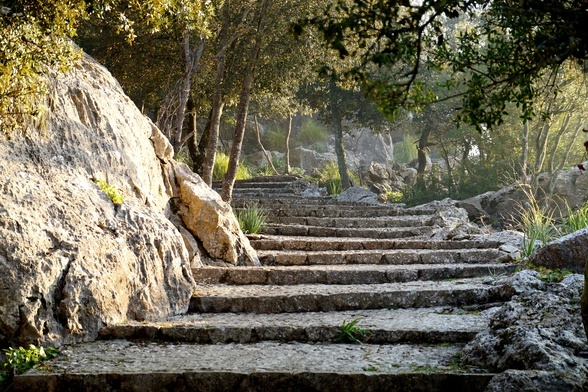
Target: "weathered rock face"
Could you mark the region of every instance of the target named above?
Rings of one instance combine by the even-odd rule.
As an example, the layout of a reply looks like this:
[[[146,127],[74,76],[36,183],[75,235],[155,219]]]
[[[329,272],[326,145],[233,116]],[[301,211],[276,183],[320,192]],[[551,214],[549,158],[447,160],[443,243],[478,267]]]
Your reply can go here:
[[[174,176],[167,176],[173,168],[171,145],[139,111],[108,72],[89,58],[84,58],[74,71],[55,80],[56,90],[45,132],[32,131],[26,136],[0,140],[0,187],[2,194],[0,201],[0,344],[52,341],[54,344],[94,338],[103,325],[126,320],[151,320],[186,311],[194,285],[189,263],[190,259],[182,235],[172,223],[169,202],[177,187]],[[121,190],[126,198],[121,206],[114,205],[104,192],[93,182],[103,180]]]
[[[188,229],[201,240],[210,257],[222,260],[232,265],[260,265],[259,261],[255,252],[251,247],[248,240],[241,231],[229,205],[223,202],[218,193],[206,186],[201,178],[190,171],[185,164],[174,163],[174,171],[179,190],[180,207],[179,213]]]
[[[500,371],[512,369],[494,378],[488,387],[487,392],[524,390],[529,391],[583,391],[588,380],[588,359],[577,355],[587,348],[586,337],[581,323],[579,299],[582,291],[583,279],[582,275],[570,275],[560,283],[545,283],[538,279],[538,272],[525,270],[512,277],[502,279],[499,283],[505,283],[513,288],[517,294],[512,300],[501,307],[490,312],[490,330],[480,333],[463,351],[462,359],[467,363]]]

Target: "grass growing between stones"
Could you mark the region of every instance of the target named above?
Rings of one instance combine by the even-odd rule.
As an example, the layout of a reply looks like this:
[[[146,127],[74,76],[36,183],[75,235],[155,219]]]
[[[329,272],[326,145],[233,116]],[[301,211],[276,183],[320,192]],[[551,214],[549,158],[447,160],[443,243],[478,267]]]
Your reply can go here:
[[[241,229],[244,233],[251,234],[256,234],[260,232],[266,226],[266,222],[268,215],[268,211],[264,208],[256,204],[246,206],[245,208],[236,211],[235,215],[239,223]]]
[[[563,269],[551,269],[541,266],[537,266],[533,264],[529,263],[525,263],[520,269],[530,269],[539,272],[539,279],[545,282],[555,282],[553,283],[561,282],[566,276],[575,273],[569,270]]]
[[[339,332],[339,336],[335,338],[334,342],[339,343],[354,343],[359,344],[366,343],[370,338],[372,334],[370,331],[357,326],[360,320],[359,318],[348,322],[344,320],[340,328]]]

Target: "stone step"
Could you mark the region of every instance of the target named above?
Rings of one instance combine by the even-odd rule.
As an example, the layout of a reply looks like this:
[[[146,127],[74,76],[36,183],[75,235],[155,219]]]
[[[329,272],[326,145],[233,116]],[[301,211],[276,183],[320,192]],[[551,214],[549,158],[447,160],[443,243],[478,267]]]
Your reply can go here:
[[[494,374],[474,369],[461,369],[456,359],[462,345],[387,345],[317,344],[264,342],[253,344],[206,345],[161,343],[135,343],[124,340],[85,343],[63,348],[61,354],[41,369],[34,369],[15,377],[13,391],[121,391],[128,392],[199,391],[213,392],[218,391],[343,391],[350,392],[381,391],[434,392],[483,391]]]
[[[347,218],[335,217],[337,218],[327,217],[286,217],[276,216],[271,212],[267,223],[275,224],[288,225],[311,226],[333,228],[387,228],[410,227],[428,226],[432,225],[432,220],[434,216],[427,215],[411,216],[402,216],[362,218],[358,217]]]
[[[250,267],[205,267],[192,270],[195,281],[205,284],[260,285],[331,284],[341,285],[360,284],[375,284],[418,281],[455,279],[488,276],[497,277],[515,272],[516,266],[512,264],[480,264],[476,265],[466,264],[436,265],[368,265],[322,265],[300,266]]]
[[[246,181],[235,181],[233,190],[248,189],[291,189],[290,182],[266,181],[262,182]],[[222,189],[222,182],[215,181],[212,185],[213,189]]]
[[[174,317],[163,323],[131,322],[109,326],[101,330],[100,335],[101,339],[119,339],[184,342],[203,344],[236,343],[253,343],[270,340],[285,342],[297,341],[302,342],[334,342],[341,338],[343,324],[358,320],[356,326],[367,331],[365,338],[366,342],[372,344],[389,344],[408,343],[431,344],[468,342],[479,332],[487,328],[487,319],[481,312],[452,308],[443,308],[438,307],[418,309],[393,309],[311,313],[287,314],[255,314],[249,313],[197,314]]]
[[[308,284],[284,286],[266,285],[201,285],[196,287],[189,306],[189,312],[209,312],[213,313],[230,312],[273,313],[332,311],[393,308],[411,308],[441,306],[461,306],[494,302],[505,300],[513,294],[511,289],[484,283],[483,278],[475,278],[447,281],[425,281],[364,285],[332,285]]]
[[[289,198],[298,200],[301,203],[290,203],[291,200],[276,200],[271,202],[266,199],[256,201],[258,205],[262,205],[269,209],[273,216],[288,217],[327,217],[368,218],[390,216],[401,216],[430,215],[435,214],[436,210],[428,208],[417,207],[409,209],[400,207],[395,205],[357,205],[337,202],[330,198],[325,199],[325,203],[319,204],[315,203],[309,204],[308,199],[301,196],[296,196],[288,195]],[[242,200],[235,199],[233,205],[238,208],[245,205]]]
[[[276,250],[258,251],[258,256],[262,265],[271,266],[334,265],[365,264],[392,264],[396,265],[417,264],[449,264],[456,263],[479,264],[491,263],[506,255],[498,249],[460,249],[456,250],[404,249],[380,250],[321,251],[280,251]]]
[[[234,184],[239,184],[243,183],[260,185],[261,187],[265,183],[269,182],[276,183],[282,183],[289,184],[293,182],[302,178],[301,176],[295,175],[274,175],[270,176],[259,176],[244,180],[236,180]],[[221,185],[223,181],[213,181],[213,185]]]
[[[392,249],[470,249],[499,248],[501,243],[497,241],[489,241],[481,239],[453,241],[443,240],[415,240],[405,239],[401,240],[391,239],[349,238],[325,237],[285,236],[259,235],[250,234],[248,237],[251,244],[256,250],[285,250],[318,251],[331,250],[336,251],[359,250]]]
[[[269,224],[262,229],[262,233],[270,235],[322,237],[354,237],[367,238],[388,239],[414,237],[422,236],[431,234],[433,229],[429,226],[425,226],[404,228],[335,228],[315,226],[295,225]]]

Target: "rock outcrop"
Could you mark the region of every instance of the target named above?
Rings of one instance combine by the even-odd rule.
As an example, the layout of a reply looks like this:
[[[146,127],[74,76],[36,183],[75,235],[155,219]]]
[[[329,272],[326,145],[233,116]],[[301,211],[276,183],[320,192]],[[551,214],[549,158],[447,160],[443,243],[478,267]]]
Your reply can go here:
[[[559,283],[549,283],[539,280],[539,272],[524,270],[513,277],[503,278],[500,283],[509,285],[518,293],[513,299],[499,308],[490,310],[490,330],[478,334],[476,338],[465,347],[461,358],[465,363],[504,372],[493,378],[486,392],[511,391],[583,391],[588,382],[588,358],[578,355],[587,348],[586,339],[581,320],[579,303],[584,280],[581,275],[570,275]]]
[[[57,344],[94,338],[103,325],[129,320],[154,320],[187,310],[194,284],[189,262],[195,258],[187,250],[185,236],[202,234],[183,230],[184,238],[172,221],[182,224],[173,214],[176,208],[182,209],[182,197],[175,192],[183,187],[185,179],[174,175],[173,151],[164,136],[135,106],[108,72],[90,58],[84,57],[72,72],[58,77],[54,82],[55,91],[43,130],[32,130],[26,135],[15,135],[10,139],[0,135],[0,187],[2,194],[0,201],[0,345],[50,342]],[[115,204],[96,184],[97,179],[119,189],[124,196],[123,204]],[[217,218],[218,212],[207,208],[205,219],[229,227],[229,231],[236,232],[234,217]],[[227,248],[216,254],[217,245],[207,249],[203,240],[203,250],[234,264],[241,257]],[[196,198],[200,191],[193,187],[191,197]],[[244,250],[249,243],[241,243]]]

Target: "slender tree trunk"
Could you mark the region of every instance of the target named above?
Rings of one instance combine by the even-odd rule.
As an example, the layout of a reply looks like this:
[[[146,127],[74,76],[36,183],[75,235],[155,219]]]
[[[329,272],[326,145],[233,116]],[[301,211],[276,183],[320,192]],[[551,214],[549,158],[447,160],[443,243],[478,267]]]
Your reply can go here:
[[[255,129],[257,141],[260,148],[274,174],[278,174],[277,170],[273,164],[272,160],[266,149],[264,147],[261,140],[261,136],[259,130],[259,126],[258,122],[257,115],[254,115]]]
[[[210,133],[212,113],[212,107],[209,112],[208,118],[206,124],[199,141],[196,147],[196,151],[194,151],[194,155],[190,152],[193,164],[193,171],[201,176],[203,175],[203,167],[205,158],[206,148],[210,137]]]
[[[428,140],[430,133],[430,129],[426,128],[422,131],[420,139],[418,145],[418,165],[417,172],[419,176],[423,176],[426,170],[427,160],[427,151],[429,144]]]
[[[206,184],[210,186],[212,185],[212,179],[215,160],[216,151],[218,143],[220,128],[220,123],[225,103],[222,100],[222,93],[220,90],[221,86],[218,86],[219,90],[215,92],[213,102],[210,125],[210,129],[209,129],[206,147],[203,154],[202,177]]]
[[[184,74],[183,72],[179,96],[179,105],[176,118],[172,140],[170,141],[176,152],[181,148],[183,126],[187,103],[189,99],[191,89],[192,77],[197,70],[200,58],[201,58],[206,40],[206,36],[201,36],[197,45],[193,51],[190,45],[190,32],[186,29],[184,32],[184,43],[185,65]]]
[[[330,98],[331,114],[333,126],[335,130],[335,150],[337,158],[338,168],[343,189],[347,189],[351,187],[348,173],[345,150],[343,140],[343,130],[341,117],[336,97],[336,85],[335,80],[331,77],[329,96]]]
[[[187,140],[188,152],[190,157],[192,161],[192,168],[194,171],[194,159],[198,154],[198,141],[197,124],[196,109],[194,101],[192,97],[190,97],[187,102],[187,129],[190,135]]]
[[[237,111],[237,120],[230,153],[228,170],[224,177],[222,185],[221,198],[226,202],[230,204],[232,200],[232,194],[241,152],[242,144],[245,132],[251,89],[253,83],[255,67],[258,60],[262,42],[263,26],[269,0],[264,0],[260,9],[258,25],[254,44],[249,55],[242,84]]]
[[[528,122],[526,119],[524,122],[523,131],[521,139],[522,148],[521,159],[521,163],[520,174],[522,183],[525,184],[527,183],[527,173],[528,151],[528,133],[529,131],[528,126]]]
[[[288,122],[288,127],[286,135],[285,144],[285,163],[284,174],[288,175],[291,173],[290,160],[290,145],[289,145],[292,128],[292,115],[289,115]]]

